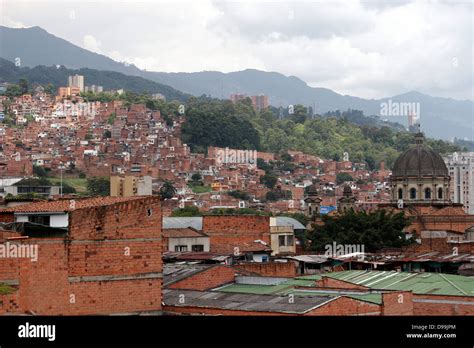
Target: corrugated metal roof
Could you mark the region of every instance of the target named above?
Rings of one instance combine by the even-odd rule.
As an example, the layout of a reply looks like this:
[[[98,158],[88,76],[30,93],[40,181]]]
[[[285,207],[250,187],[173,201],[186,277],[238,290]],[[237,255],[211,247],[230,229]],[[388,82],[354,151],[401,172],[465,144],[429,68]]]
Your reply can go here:
[[[327,292],[323,291],[305,290],[297,289],[292,292],[296,295],[301,296],[313,295],[316,293],[320,295],[331,296],[344,296],[364,301],[378,304],[382,304],[382,293],[362,293],[358,294],[347,292],[341,291]]]
[[[178,290],[164,289],[163,294],[164,304],[171,306],[189,306],[205,308],[232,309],[236,310],[270,312],[291,313],[302,314],[331,300],[335,297],[320,295],[302,296],[296,301],[292,303],[288,300],[288,296],[238,293],[231,293],[202,291]],[[209,294],[220,294],[215,296]]]
[[[276,222],[276,226],[291,226],[295,229],[306,229],[306,227],[297,220],[293,218],[289,217],[282,216],[279,216],[275,217]]]
[[[203,271],[212,267],[212,266],[208,265],[204,265],[198,264],[193,265],[185,264],[186,265],[178,264],[165,264],[163,268],[163,283],[165,286],[180,280],[188,277],[196,273]]]
[[[328,261],[328,257],[324,255],[298,255],[294,256],[289,256],[286,258],[302,262],[314,264],[320,264]]]
[[[410,290],[418,294],[433,294],[444,295],[467,296],[474,296],[474,279],[470,277],[457,275],[437,273],[415,273],[388,271],[344,271],[325,274],[326,276],[370,287],[374,289],[393,290]]]
[[[306,228],[302,223],[297,220],[287,216],[276,216],[275,219],[276,220],[270,219],[270,224],[272,227],[275,226],[291,226],[296,230],[305,230]],[[272,222],[275,221],[275,223]]]
[[[242,293],[265,294],[286,294],[291,293],[295,286],[305,286],[309,287],[314,286],[314,280],[293,279],[289,279],[276,285],[256,284],[234,283],[219,288],[214,290],[225,292]]]

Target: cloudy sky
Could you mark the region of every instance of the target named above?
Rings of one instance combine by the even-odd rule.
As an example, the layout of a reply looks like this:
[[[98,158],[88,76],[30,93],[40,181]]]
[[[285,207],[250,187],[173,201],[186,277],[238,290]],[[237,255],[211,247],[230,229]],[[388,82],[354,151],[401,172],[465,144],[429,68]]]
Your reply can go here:
[[[1,0],[0,24],[12,27],[40,26],[53,34],[89,50],[106,55],[118,61],[125,61],[151,71],[182,72],[213,70],[228,72],[252,68],[297,76],[313,86],[330,88],[340,93],[369,98],[385,97],[414,90],[433,95],[473,100],[473,58],[474,6],[470,0],[462,1],[392,1],[214,1],[210,0],[176,1],[43,1]]]

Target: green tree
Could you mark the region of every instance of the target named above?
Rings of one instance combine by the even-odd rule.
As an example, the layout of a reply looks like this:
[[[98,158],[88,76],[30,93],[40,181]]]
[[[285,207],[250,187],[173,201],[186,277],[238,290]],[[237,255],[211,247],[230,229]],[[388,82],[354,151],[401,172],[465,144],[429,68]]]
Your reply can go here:
[[[191,179],[194,184],[202,184],[202,175],[199,173],[194,173],[193,175],[192,173]]]
[[[107,122],[108,124],[113,125],[114,122],[116,118],[116,113],[114,112],[113,111],[109,117],[108,116]]]
[[[228,194],[233,197],[237,199],[244,200],[248,201],[251,198],[248,192],[243,191],[239,190],[232,190],[234,191],[229,191]]]
[[[27,80],[23,78],[19,80],[19,87],[21,95],[26,94],[28,93],[29,87],[28,80]]]
[[[340,185],[345,182],[349,181],[353,181],[353,180],[352,176],[347,173],[341,172],[343,173],[338,173],[336,176],[336,181],[337,185]]]
[[[65,194],[72,194],[76,193],[76,189],[72,186],[67,183],[63,183],[62,189],[62,193]]]
[[[193,217],[202,216],[202,213],[200,212],[198,207],[194,206],[186,206],[186,207],[174,210],[171,215],[173,217]]]
[[[47,177],[48,175],[48,174],[43,167],[35,165],[33,167],[33,174],[39,177]]]
[[[175,196],[177,192],[175,187],[174,187],[172,182],[168,181],[165,181],[159,191],[160,194],[162,198],[166,199],[170,199],[174,197]]]
[[[274,188],[278,180],[278,179],[275,175],[271,174],[265,174],[260,178],[260,182],[264,184],[267,188],[272,189]]]
[[[413,240],[406,240],[403,229],[409,225],[409,220],[405,217],[403,212],[399,213],[391,213],[382,209],[368,213],[364,211],[356,212],[351,209],[344,214],[339,216],[333,216],[323,215],[323,225],[314,225],[314,229],[308,233],[311,241],[311,249],[318,252],[324,252],[326,246],[335,243],[343,245],[350,245],[355,244],[364,245],[364,252],[376,252],[384,248],[400,248],[413,242]]]
[[[45,86],[44,92],[50,95],[54,96],[55,92],[55,90],[53,84],[49,83]]]
[[[87,191],[90,195],[97,196],[109,196],[110,194],[110,178],[106,177],[90,177],[92,178],[87,178]]]
[[[11,97],[17,97],[22,95],[22,91],[19,85],[9,85],[6,90],[5,93],[6,96]]]

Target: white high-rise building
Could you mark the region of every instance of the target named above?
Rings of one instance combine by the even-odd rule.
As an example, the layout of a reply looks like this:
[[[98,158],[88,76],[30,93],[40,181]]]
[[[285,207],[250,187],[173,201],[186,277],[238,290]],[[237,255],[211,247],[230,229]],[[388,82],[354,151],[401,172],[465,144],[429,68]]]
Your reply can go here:
[[[452,203],[460,203],[464,205],[465,212],[469,214],[474,214],[474,152],[466,152],[456,153],[447,156],[445,159],[451,178],[450,192]]]
[[[68,87],[76,87],[80,88],[80,92],[84,92],[84,76],[76,74],[76,75],[69,76],[68,81]]]

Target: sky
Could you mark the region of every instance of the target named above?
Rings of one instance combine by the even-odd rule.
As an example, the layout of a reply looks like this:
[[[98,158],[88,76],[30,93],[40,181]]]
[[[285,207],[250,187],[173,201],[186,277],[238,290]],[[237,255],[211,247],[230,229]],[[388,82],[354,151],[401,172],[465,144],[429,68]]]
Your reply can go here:
[[[139,67],[151,71],[178,72],[214,71],[229,72],[250,68],[297,76],[312,86],[329,88],[339,93],[366,98],[388,97],[414,90],[435,96],[473,100],[474,62],[474,6],[472,1],[423,0],[348,1],[216,1],[210,0],[176,1],[111,1],[74,1],[62,0],[46,1],[0,0],[0,24],[10,27],[25,27],[38,26],[81,47]]]

